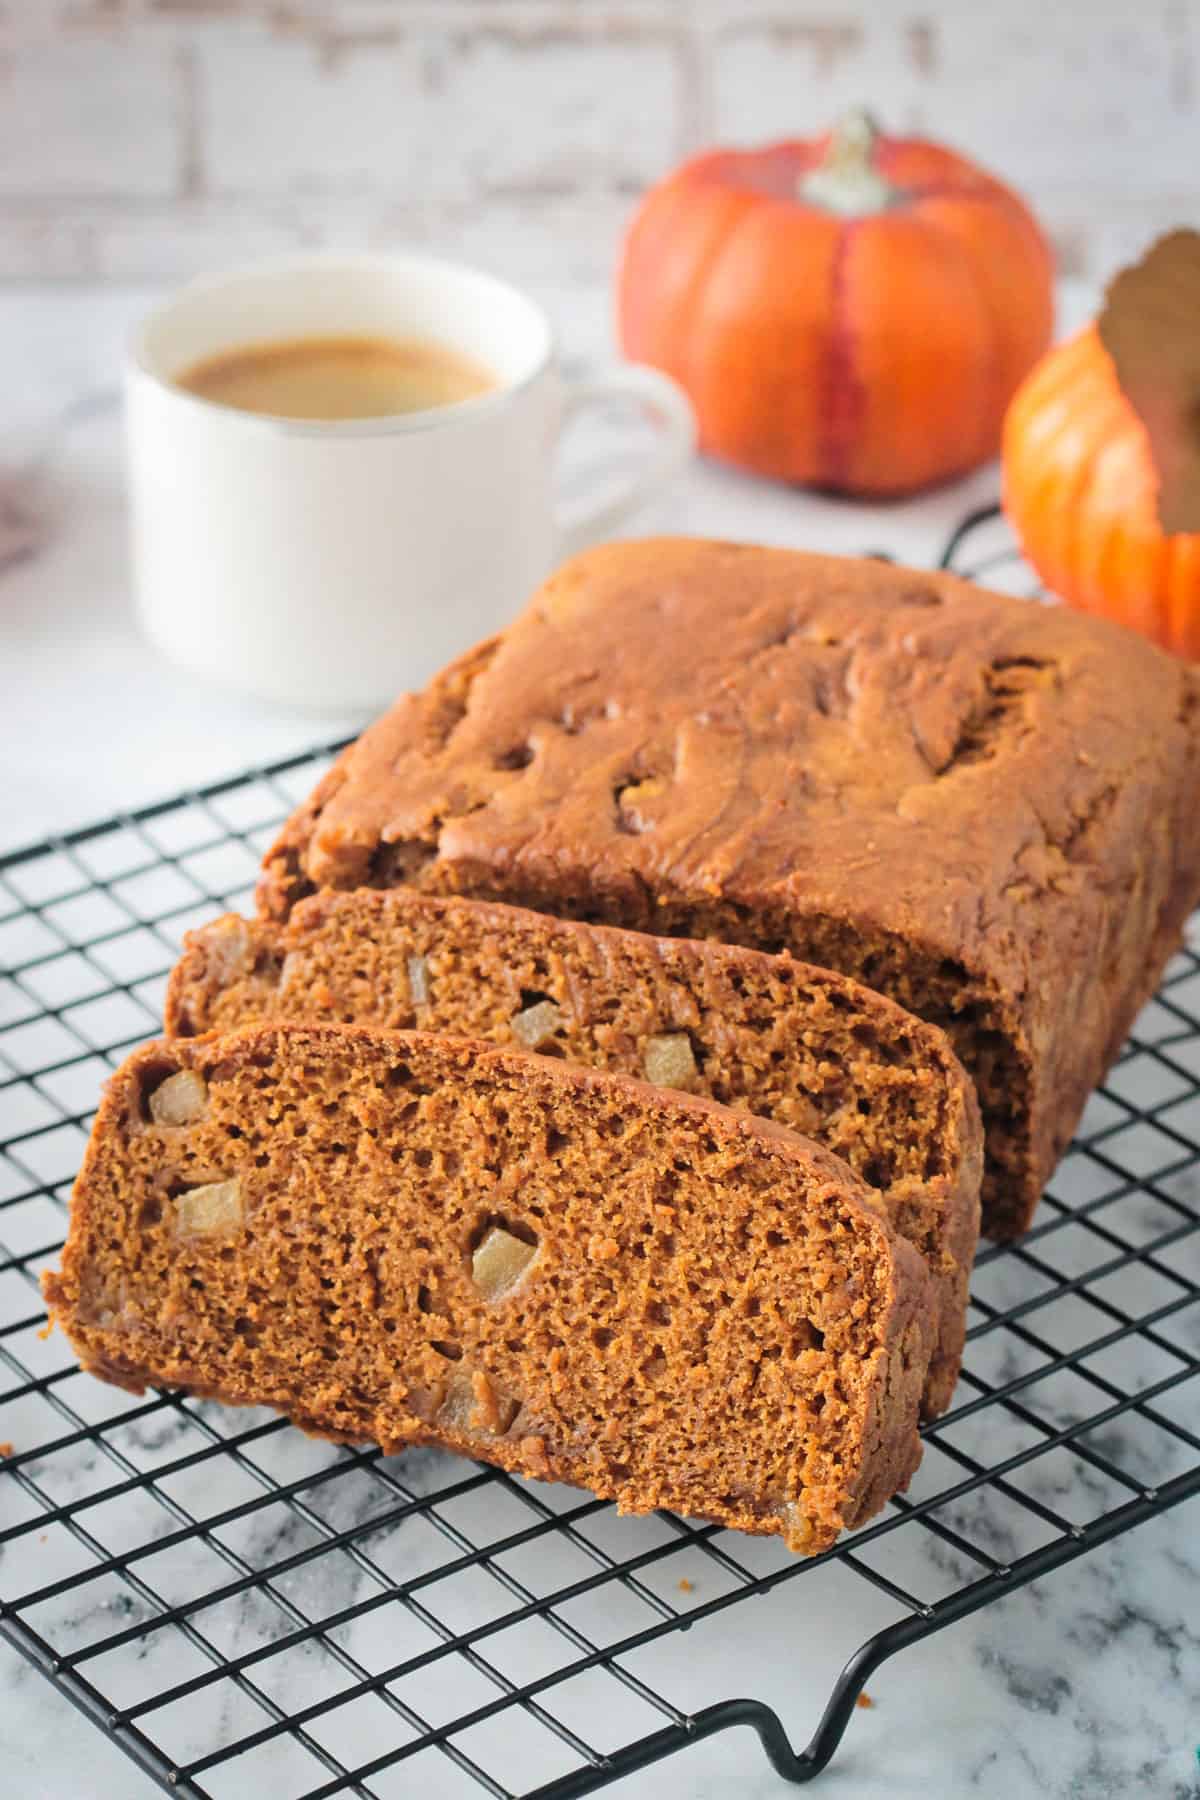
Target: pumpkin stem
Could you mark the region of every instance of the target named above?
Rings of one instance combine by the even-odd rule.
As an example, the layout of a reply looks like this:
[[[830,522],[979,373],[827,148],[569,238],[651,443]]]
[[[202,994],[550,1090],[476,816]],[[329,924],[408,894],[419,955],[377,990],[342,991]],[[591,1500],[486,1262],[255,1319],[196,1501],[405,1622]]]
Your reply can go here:
[[[894,189],[872,166],[879,129],[865,109],[855,109],[845,115],[832,130],[821,162],[801,179],[798,192],[802,200],[839,215],[849,217],[881,211],[891,203]]]

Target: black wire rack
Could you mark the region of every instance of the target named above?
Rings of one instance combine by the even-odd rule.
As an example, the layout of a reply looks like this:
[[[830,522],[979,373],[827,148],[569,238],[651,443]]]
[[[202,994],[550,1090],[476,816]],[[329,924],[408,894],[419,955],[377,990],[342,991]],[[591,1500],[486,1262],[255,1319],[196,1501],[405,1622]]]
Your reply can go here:
[[[395,1458],[317,1443],[267,1413],[227,1410],[169,1390],[134,1398],[81,1374],[60,1335],[46,1337],[37,1276],[58,1255],[69,1193],[101,1080],[129,1048],[158,1029],[164,982],[184,931],[227,906],[244,906],[266,840],[327,764],[333,745],[65,835],[0,860],[0,1444],[0,1633],[157,1782],[177,1796],[328,1796],[581,1796],[733,1726],[751,1726],[780,1775],[804,1783],[832,1757],[868,1676],[894,1654],[1200,1491],[1200,978],[1200,916],[1085,1119],[1024,1241],[981,1250],[974,1279],[966,1363],[953,1408],[925,1432],[925,1459],[909,1493],[822,1558],[795,1560],[773,1539],[752,1539],[669,1515],[621,1520],[607,1503],[425,1450]],[[957,529],[942,562],[1016,592],[1035,591],[992,508]],[[806,1749],[792,1747],[794,1694],[801,1683],[830,1696]],[[750,1699],[726,1698],[731,1660]]]

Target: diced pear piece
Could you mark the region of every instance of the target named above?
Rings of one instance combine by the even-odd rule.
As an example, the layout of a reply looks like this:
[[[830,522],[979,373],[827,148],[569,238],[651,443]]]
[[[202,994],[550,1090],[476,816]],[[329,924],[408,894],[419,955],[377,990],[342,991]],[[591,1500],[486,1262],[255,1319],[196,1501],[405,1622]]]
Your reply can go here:
[[[228,1237],[240,1231],[244,1223],[244,1208],[240,1183],[235,1177],[219,1182],[207,1184],[183,1191],[175,1199],[174,1231],[176,1236]]]
[[[512,1293],[522,1280],[537,1254],[537,1247],[520,1239],[498,1225],[488,1231],[474,1252],[472,1260],[472,1273],[476,1285],[487,1302],[492,1305]]]
[[[697,1066],[688,1033],[675,1033],[648,1038],[644,1052],[643,1065],[647,1081],[655,1085],[682,1088],[697,1074]]]
[[[150,1094],[148,1105],[151,1119],[155,1124],[176,1127],[194,1123],[202,1117],[207,1107],[208,1093],[206,1083],[198,1073],[182,1068],[167,1078]]]

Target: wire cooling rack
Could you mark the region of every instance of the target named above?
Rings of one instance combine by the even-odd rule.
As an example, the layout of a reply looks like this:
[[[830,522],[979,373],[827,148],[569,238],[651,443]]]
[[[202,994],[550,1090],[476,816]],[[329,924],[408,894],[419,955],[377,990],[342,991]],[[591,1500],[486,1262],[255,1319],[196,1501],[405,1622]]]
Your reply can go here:
[[[1199,1491],[1200,1305],[1200,914],[1085,1121],[1021,1245],[982,1248],[974,1277],[966,1364],[954,1407],[925,1433],[925,1459],[908,1495],[822,1558],[794,1560],[779,1545],[666,1515],[631,1520],[572,1488],[540,1486],[428,1450],[393,1458],[316,1443],[267,1413],[226,1410],[167,1390],[136,1399],[79,1373],[60,1334],[46,1339],[37,1275],[56,1255],[98,1085],[129,1047],[157,1031],[165,976],[185,930],[223,908],[247,903],[258,859],[276,824],[325,767],[333,746],[74,832],[0,861],[0,1200],[0,1442],[12,1442],[0,1465],[0,1633],[170,1793],[189,1796],[469,1796],[577,1797],[734,1725],[753,1727],[776,1770],[797,1783],[813,1778],[833,1755],[867,1676],[893,1654]],[[1031,583],[992,509],[965,520],[946,550],[946,565],[1028,594]],[[792,1696],[803,1679],[831,1695],[806,1750],[792,1747]],[[727,1699],[731,1661],[748,1699]]]

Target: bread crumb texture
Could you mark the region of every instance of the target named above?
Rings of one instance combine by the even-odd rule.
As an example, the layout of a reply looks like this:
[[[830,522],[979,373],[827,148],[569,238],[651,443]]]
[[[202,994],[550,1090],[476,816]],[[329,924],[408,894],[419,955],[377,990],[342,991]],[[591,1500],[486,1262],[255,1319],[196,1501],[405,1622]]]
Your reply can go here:
[[[781,1533],[796,1552],[818,1552],[905,1486],[919,1459],[918,1405],[932,1344],[929,1276],[919,1256],[890,1229],[867,1190],[838,1159],[774,1126],[694,1098],[542,1058],[426,1035],[281,1024],[150,1046],[131,1057],[109,1085],[76,1188],[61,1272],[46,1276],[47,1300],[87,1369],[138,1391],[149,1380],[234,1402],[275,1405],[306,1429],[344,1441],[377,1440],[389,1454],[416,1442],[436,1443],[531,1477],[576,1482],[636,1513],[662,1506],[754,1532]],[[154,1097],[184,1072],[204,1083],[204,1110],[187,1124],[164,1123]]]
[[[323,894],[300,903],[285,926],[228,915],[190,934],[167,993],[167,1029],[190,1036],[265,1019],[311,1019],[457,1034],[632,1076],[662,1087],[700,1094],[799,1131],[837,1152],[880,1198],[894,1227],[922,1253],[934,1278],[939,1333],[923,1404],[929,1417],[948,1405],[961,1361],[969,1273],[978,1233],[982,1135],[974,1093],[944,1034],[853,980],[791,960],[730,947],[566,922],[508,906],[424,896],[402,890]]]

